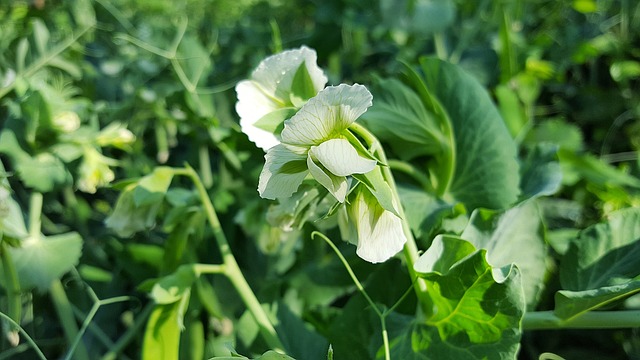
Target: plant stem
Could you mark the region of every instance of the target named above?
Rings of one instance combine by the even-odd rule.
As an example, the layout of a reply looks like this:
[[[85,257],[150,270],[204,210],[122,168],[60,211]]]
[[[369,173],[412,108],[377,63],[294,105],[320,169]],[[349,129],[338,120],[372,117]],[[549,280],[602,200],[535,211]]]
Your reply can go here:
[[[118,358],[120,352],[133,340],[136,335],[138,335],[140,330],[146,322],[149,316],[154,308],[155,304],[152,302],[146,305],[146,306],[138,316],[132,326],[128,328],[126,332],[116,341],[114,345],[102,358],[102,360],[113,360]]]
[[[63,329],[66,340],[71,344],[67,358],[71,358],[72,353],[75,359],[90,359],[88,352],[84,345],[76,342],[79,335],[79,330],[73,313],[73,309],[69,300],[59,279],[55,279],[49,289],[49,292],[61,325]]]
[[[209,222],[211,226],[216,242],[221,253],[224,265],[224,273],[233,285],[257,323],[261,333],[270,348],[277,351],[284,352],[284,346],[278,337],[274,327],[266,313],[247,282],[232,252],[222,228],[213,205],[207,192],[200,178],[193,168],[188,165],[183,169],[175,169],[175,174],[188,176],[194,183],[201,199]]]
[[[3,272],[4,276],[3,280],[7,298],[8,298],[8,316],[17,323],[20,323],[22,316],[22,307],[21,290],[19,280],[16,269],[7,245],[0,240],[0,260],[2,263]],[[9,326],[7,335],[12,346],[16,346],[19,342],[18,327]]]
[[[43,353],[32,338],[29,335],[20,325],[4,313],[0,312],[0,317],[6,321],[12,326],[18,329],[18,330],[23,336],[36,353],[41,360],[47,360],[46,356]]]
[[[522,326],[523,330],[565,329],[602,329],[625,328],[631,328],[640,327],[640,310],[629,310],[625,311],[591,311],[569,320],[564,320],[558,317],[551,311],[527,312],[523,319]]]
[[[429,296],[426,282],[421,278],[419,278],[414,268],[414,264],[417,260],[419,256],[418,248],[405,215],[398,193],[396,183],[389,167],[382,167],[384,177],[392,190],[394,200],[398,205],[398,213],[402,221],[403,231],[407,240],[403,250],[406,261],[407,268],[414,286],[415,291],[421,305],[421,309],[426,317],[431,317],[433,310],[432,302]],[[361,125],[354,123],[349,127],[367,142],[374,153],[379,158],[382,163],[387,163],[386,155],[379,141],[374,135]]]

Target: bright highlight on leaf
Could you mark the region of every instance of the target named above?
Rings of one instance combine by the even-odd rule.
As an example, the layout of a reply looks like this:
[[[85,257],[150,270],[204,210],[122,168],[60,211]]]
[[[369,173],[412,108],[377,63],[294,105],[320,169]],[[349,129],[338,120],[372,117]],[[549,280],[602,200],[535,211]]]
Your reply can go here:
[[[261,62],[251,75],[250,79],[239,82],[236,87],[238,99],[236,110],[240,117],[240,124],[243,132],[259,147],[266,151],[279,143],[280,133],[282,129],[282,122],[288,118],[308,100],[317,94],[327,84],[327,78],[317,64],[317,56],[314,50],[303,46],[298,49],[285,51],[267,58]]]

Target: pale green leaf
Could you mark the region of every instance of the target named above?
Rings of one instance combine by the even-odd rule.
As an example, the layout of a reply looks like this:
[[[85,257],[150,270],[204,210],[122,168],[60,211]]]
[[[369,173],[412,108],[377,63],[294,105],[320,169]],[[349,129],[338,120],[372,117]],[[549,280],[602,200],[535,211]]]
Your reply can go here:
[[[140,206],[136,206],[134,199],[134,193],[137,183],[132,183],[127,185],[118,198],[116,202],[115,208],[111,214],[105,220],[105,225],[113,230],[121,237],[127,237],[132,235],[136,232],[150,228],[154,225],[156,216],[162,203],[159,201]]]
[[[554,298],[555,304],[554,314],[563,319],[569,319],[577,316],[587,311],[595,310],[610,303],[624,299],[632,295],[640,292],[640,279],[617,285],[605,286],[595,289],[579,291],[560,290],[556,293]]]
[[[254,126],[258,128],[266,131],[273,134],[280,134],[284,126],[284,121],[292,116],[295,112],[295,108],[290,107],[286,107],[271,112],[265,115],[255,122]]]
[[[500,267],[515,263],[522,274],[522,281],[525,293],[525,297],[528,305],[534,306],[544,283],[546,251],[544,239],[544,231],[540,213],[535,202],[526,202],[503,212],[481,209],[475,210],[472,214],[468,225],[463,232],[461,237],[469,240],[476,248],[487,249],[487,260],[493,267]]]
[[[328,87],[319,92],[316,96],[310,99],[293,117],[286,121],[281,135],[283,143],[301,146],[307,146],[318,145],[326,140],[337,137],[362,115],[372,103],[372,96],[366,87],[357,84],[353,85],[340,84],[342,85]]]
[[[346,176],[354,174],[363,174],[372,170],[376,165],[377,161],[360,156],[355,148],[345,139],[332,139],[324,142],[317,146],[312,146],[309,152],[312,157],[319,162],[329,171],[336,176]]]
[[[562,171],[557,158],[558,145],[547,143],[539,143],[529,151],[527,157],[521,164],[521,178],[520,185],[522,193],[520,197],[526,199],[541,196],[547,196],[552,195],[560,189],[562,178]]]
[[[306,161],[306,156],[294,152],[285,146],[281,144],[270,149],[265,156],[265,164],[260,175],[258,189],[261,197],[268,199],[287,198],[293,194],[298,188],[308,173]]]
[[[178,301],[190,293],[191,287],[198,277],[194,267],[192,264],[187,264],[181,266],[173,273],[162,278],[154,285],[150,294],[151,298],[158,304],[170,304]]]
[[[397,216],[399,216],[397,205],[393,199],[393,193],[389,185],[385,180],[380,167],[376,167],[372,170],[364,174],[354,174],[354,178],[356,179],[366,186],[370,192],[374,195],[382,208],[393,213]]]
[[[64,234],[45,237],[41,235],[37,237],[30,237],[23,240],[19,248],[10,248],[11,253],[18,273],[22,289],[37,288],[43,292],[49,288],[53,280],[58,279],[78,263],[82,250],[82,239],[79,234],[73,232]]]
[[[328,171],[322,164],[319,164],[314,161],[311,156],[307,156],[307,166],[312,176],[317,181],[329,191],[340,203],[344,203],[349,187],[349,183],[346,177],[342,176],[337,176]]]
[[[310,75],[305,62],[302,62],[296,71],[292,82],[291,89],[290,101],[295,107],[299,108],[309,99],[317,94],[318,90],[316,90],[314,85],[313,80]]]
[[[141,178],[133,191],[133,198],[135,206],[145,206],[157,203],[163,200],[166,193],[172,180],[174,172],[172,168],[168,167],[156,167],[151,174],[149,174]]]

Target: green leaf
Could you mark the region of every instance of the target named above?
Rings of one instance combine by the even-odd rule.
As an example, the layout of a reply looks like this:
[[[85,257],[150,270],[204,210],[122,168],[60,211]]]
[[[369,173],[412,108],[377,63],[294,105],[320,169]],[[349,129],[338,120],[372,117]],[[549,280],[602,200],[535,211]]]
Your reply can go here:
[[[111,214],[105,219],[105,225],[113,230],[121,237],[128,237],[139,231],[150,228],[154,225],[156,216],[161,206],[161,202],[151,203],[137,207],[134,200],[134,192],[138,184],[134,182],[126,186],[122,191],[116,202],[115,208]],[[141,192],[142,195],[149,194],[146,192]],[[139,195],[143,200],[145,196]]]
[[[58,279],[73,267],[78,264],[82,250],[82,239],[79,234],[72,232],[64,234],[45,237],[41,235],[37,237],[29,237],[23,240],[19,248],[10,248],[20,281],[22,289],[37,288],[42,291],[46,291],[50,286],[53,280]]]
[[[560,265],[560,280],[564,291],[558,293],[555,313],[559,316],[565,318],[576,316],[585,311],[591,310],[639,291],[640,269],[637,264],[637,260],[640,256],[640,208],[629,208],[611,214],[605,222],[594,225],[582,231],[578,237],[571,244]]]
[[[536,203],[529,201],[503,212],[481,209],[475,210],[472,214],[468,225],[463,232],[461,237],[470,241],[475,247],[487,250],[487,260],[493,267],[500,267],[515,263],[521,273],[526,301],[529,306],[534,306],[544,283],[545,270],[546,250],[544,239],[544,231],[540,213]]]
[[[295,153],[285,146],[280,144],[270,148],[265,156],[265,164],[260,175],[258,189],[261,197],[274,200],[277,198],[288,198],[296,191],[308,173],[306,161],[306,156]]]
[[[416,237],[420,238],[429,236],[438,229],[444,218],[453,214],[453,205],[432,195],[421,189],[409,186],[398,185],[398,191],[402,204],[405,209],[411,209],[405,212],[405,217]]]
[[[295,108],[290,107],[286,107],[268,113],[254,123],[253,125],[258,128],[269,132],[275,134],[281,133],[284,127],[284,121],[290,118],[296,112]]]
[[[287,353],[296,358],[303,359],[320,359],[326,354],[326,350],[329,344],[327,340],[316,332],[310,329],[305,322],[284,303],[278,303],[277,312],[278,323],[276,327],[277,332],[282,341]],[[268,357],[262,356],[261,359],[288,359],[288,356],[273,352]]]
[[[496,87],[495,94],[498,102],[501,115],[505,122],[509,130],[512,137],[515,138],[521,133],[528,121],[526,113],[515,91],[507,85],[501,84]]]
[[[61,185],[70,183],[72,178],[69,172],[60,159],[48,153],[41,153],[33,157],[25,158],[15,165],[20,178],[24,181],[25,185],[32,188],[38,192],[45,193],[50,192],[57,187]]]
[[[177,360],[179,357],[179,347],[180,337],[179,316],[180,302],[174,302],[174,303],[162,305],[156,305],[150,316],[145,330],[141,358],[144,360]]]
[[[382,172],[382,170],[379,166],[364,174],[354,174],[353,177],[365,185],[368,189],[375,197],[381,207],[399,217],[398,211],[396,207],[399,204],[395,204],[393,200],[393,194],[389,184],[385,181]]]
[[[420,61],[424,75],[424,84],[443,107],[451,124],[455,145],[454,169],[453,177],[444,198],[450,197],[463,203],[470,209],[481,207],[502,209],[516,201],[519,191],[519,179],[516,147],[498,111],[486,91],[473,77],[454,65],[437,59],[424,58]]]
[[[524,143],[531,146],[535,146],[539,143],[543,142],[557,144],[560,148],[576,152],[582,150],[584,146],[583,141],[583,137],[580,128],[574,124],[572,124],[556,119],[550,119],[542,122],[536,126],[527,134]]]
[[[414,267],[420,277],[424,278],[430,290],[429,294],[437,311],[426,323],[416,325],[407,336],[411,338],[410,345],[402,341],[394,346],[394,353],[401,350],[406,352],[409,345],[414,352],[420,352],[428,358],[439,359],[478,359],[493,358],[497,352],[506,357],[515,358],[518,351],[521,333],[520,322],[524,313],[525,305],[520,272],[516,266],[510,265],[495,269],[486,261],[486,250],[475,250],[471,243],[456,237],[439,235],[434,240],[434,244],[419,258]]]
[[[527,199],[542,196],[547,196],[552,195],[559,190],[562,180],[562,173],[560,165],[557,159],[557,153],[558,149],[557,145],[546,143],[539,143],[532,149],[529,152],[526,159],[521,164],[521,176],[520,187],[522,192],[521,199]]]
[[[411,88],[394,79],[378,81],[376,88],[379,91],[374,91],[375,101],[371,108],[362,117],[363,124],[380,139],[386,141],[400,158],[408,160],[418,156],[435,154],[441,151],[441,147],[445,145],[442,132],[439,128],[439,120],[433,112],[427,110],[420,98]]]
[[[291,86],[291,91],[290,98],[291,102],[295,107],[300,108],[306,101],[315,96],[317,92],[312,79],[306,66],[306,62],[302,61],[295,73]]]
[[[133,191],[133,198],[135,206],[144,206],[153,204],[162,201],[168,189],[173,177],[174,172],[172,168],[168,167],[156,167],[151,174],[142,177]]]
[[[170,304],[181,300],[185,295],[189,295],[192,286],[199,276],[195,271],[193,264],[186,264],[179,267],[175,272],[160,279],[153,287],[150,296],[158,304]]]
[[[558,154],[562,168],[564,173],[576,173],[581,177],[590,182],[601,185],[615,185],[628,186],[636,188],[640,188],[640,179],[624,172],[608,164],[589,154],[580,154],[567,150],[561,148]]]

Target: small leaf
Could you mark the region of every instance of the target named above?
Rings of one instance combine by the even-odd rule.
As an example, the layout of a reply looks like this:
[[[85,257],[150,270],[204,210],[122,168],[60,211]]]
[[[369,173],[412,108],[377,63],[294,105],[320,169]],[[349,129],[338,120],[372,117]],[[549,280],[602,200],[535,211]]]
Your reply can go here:
[[[162,201],[168,189],[173,177],[174,172],[172,168],[168,167],[156,167],[151,174],[149,174],[141,178],[133,192],[133,198],[135,206],[144,206],[153,204]]]
[[[295,108],[288,107],[280,109],[271,112],[265,115],[255,122],[254,126],[258,128],[274,134],[280,134],[284,126],[284,121],[290,118],[295,112]]]
[[[560,165],[557,159],[557,153],[558,149],[557,145],[546,143],[539,143],[532,149],[529,152],[526,159],[521,164],[521,177],[520,186],[522,192],[521,199],[527,199],[540,196],[547,196],[552,195],[559,190],[562,180],[562,173]]]
[[[179,267],[175,272],[160,279],[153,287],[150,296],[157,304],[170,304],[178,301],[190,293],[191,287],[198,277],[193,265],[190,264],[186,264]]]
[[[82,250],[82,239],[79,234],[73,232],[64,234],[45,237],[46,236],[30,237],[24,240],[19,248],[10,248],[12,255],[20,281],[22,289],[27,289],[35,287],[42,291],[48,290],[53,280],[58,279],[78,263]]]
[[[290,97],[291,101],[295,107],[300,108],[306,101],[315,96],[317,92],[314,85],[313,81],[306,66],[306,62],[302,61],[300,65],[296,71],[292,82],[291,89],[291,93]]]

